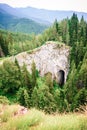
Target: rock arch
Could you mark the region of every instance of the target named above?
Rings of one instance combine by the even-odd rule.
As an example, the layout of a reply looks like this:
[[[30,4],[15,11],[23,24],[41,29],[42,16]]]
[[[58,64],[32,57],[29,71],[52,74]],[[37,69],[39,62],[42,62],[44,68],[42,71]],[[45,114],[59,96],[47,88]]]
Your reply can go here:
[[[39,71],[40,75],[40,76],[44,76],[46,73],[50,72],[52,75],[52,79],[54,80],[61,85],[63,85],[66,81],[69,70],[69,61],[70,47],[65,45],[66,44],[61,44],[58,42],[49,41],[47,42],[43,45],[40,47],[33,50],[29,52],[23,52],[19,54],[12,58],[12,60],[15,60],[15,57],[18,61],[20,66],[23,66],[24,62],[27,67],[28,70],[31,74],[31,69],[32,61],[34,61],[36,65],[36,69]],[[59,81],[58,79],[59,76]],[[1,65],[1,61],[0,63]]]

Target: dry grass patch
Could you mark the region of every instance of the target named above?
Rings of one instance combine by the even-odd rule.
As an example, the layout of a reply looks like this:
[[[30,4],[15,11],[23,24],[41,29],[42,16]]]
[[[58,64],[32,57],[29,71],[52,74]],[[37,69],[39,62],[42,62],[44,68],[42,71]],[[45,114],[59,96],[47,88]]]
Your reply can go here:
[[[53,116],[47,115],[49,116],[46,115],[43,123],[42,123],[36,128],[34,129],[37,130],[86,130],[87,128],[87,123],[86,125],[87,119],[87,117],[84,115],[70,114],[66,114],[68,115],[59,115]]]
[[[62,114],[48,115],[43,112],[39,111],[35,109],[28,110],[27,113],[23,114],[24,115],[18,114],[17,114],[19,110],[22,107],[18,105],[10,105],[12,106],[6,105],[4,109],[3,108],[3,113],[4,114],[0,115],[0,129],[3,130],[87,130],[87,115],[85,114],[79,114],[75,113],[67,114]],[[0,106],[0,112],[1,110],[1,104]]]

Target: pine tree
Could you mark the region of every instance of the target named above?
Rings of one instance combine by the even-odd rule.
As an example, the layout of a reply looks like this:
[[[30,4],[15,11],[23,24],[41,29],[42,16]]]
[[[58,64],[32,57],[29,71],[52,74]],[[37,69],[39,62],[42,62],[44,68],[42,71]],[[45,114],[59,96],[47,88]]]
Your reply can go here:
[[[78,74],[77,86],[79,89],[83,88],[87,89],[87,59],[84,59],[82,63],[81,67]]]
[[[71,46],[76,42],[78,41],[78,18],[76,14],[74,12],[73,15],[69,21],[69,28],[70,42],[70,46]]]
[[[21,69],[17,59],[15,57],[15,64],[18,68],[20,75],[21,73]]]
[[[28,107],[30,107],[30,100],[29,95],[26,89],[23,87],[22,89],[21,87],[17,93],[17,99],[21,105]]]
[[[65,90],[65,95],[66,99],[68,102],[68,103],[70,106],[71,112],[74,108],[73,109],[74,98],[77,92],[76,84],[77,78],[77,71],[75,65],[75,64],[73,61],[71,67],[71,73],[70,71],[69,77],[66,83],[64,89],[65,89],[64,92]]]
[[[2,35],[1,33],[0,38],[0,46],[5,56],[7,56],[9,53],[8,46],[8,42]]]
[[[53,25],[53,26],[56,30],[56,33],[58,33],[59,29],[58,23],[56,18]]]
[[[78,36],[78,40],[81,44],[82,41],[83,45],[85,45],[86,36],[85,38],[86,34],[86,23],[83,16],[82,17],[80,21],[79,26],[78,32],[79,31]]]
[[[53,83],[52,74],[50,72],[46,74],[46,79],[45,83],[49,88],[51,93],[53,90]]]
[[[85,33],[85,47],[87,44],[87,24],[86,22]]]
[[[15,64],[15,63],[7,61],[6,61],[2,64],[4,65],[0,68],[0,72],[1,76],[0,74],[1,84],[1,89],[3,90],[4,94],[10,94],[8,93],[12,94],[15,94],[17,92],[21,85],[21,83],[19,79],[20,79],[20,75],[17,67]]]
[[[62,41],[67,44],[69,44],[69,25],[68,20],[69,22],[68,18],[63,20],[62,20],[60,24],[61,32],[62,37]]]
[[[46,113],[50,113],[55,111],[56,109],[55,101],[53,96],[51,92],[50,94],[50,88],[46,85],[43,84],[42,87],[37,88],[35,87],[33,92],[32,97],[33,106],[39,109],[44,110]]]
[[[25,64],[24,64],[21,71],[23,72],[21,72],[22,78],[22,82],[21,80],[22,84],[22,87],[26,88],[27,91],[30,97],[31,97],[32,91],[32,85],[31,76],[28,70],[27,69]]]
[[[34,61],[33,60],[31,69],[32,71],[32,87],[34,88],[36,85],[36,66]]]
[[[74,43],[71,49],[70,60],[70,61],[74,60],[76,67],[77,68],[80,62],[83,61],[84,56],[85,52],[84,46],[83,43],[76,42],[78,43]]]
[[[29,95],[26,89],[24,91],[24,98],[26,107],[30,107],[30,100]],[[22,95],[21,94],[21,96],[22,96]]]

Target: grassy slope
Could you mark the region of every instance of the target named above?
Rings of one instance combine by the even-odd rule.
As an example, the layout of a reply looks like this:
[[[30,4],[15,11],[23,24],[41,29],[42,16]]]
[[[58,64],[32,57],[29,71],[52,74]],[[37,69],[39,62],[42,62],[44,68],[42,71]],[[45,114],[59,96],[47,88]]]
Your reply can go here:
[[[70,114],[66,114],[58,115],[60,114],[52,115],[48,115],[44,114],[44,112],[39,111],[35,109],[28,110],[26,114],[22,115],[19,114],[19,115],[14,116],[14,112],[15,114],[20,108],[20,106],[18,105],[4,106],[3,110],[2,109],[3,106],[1,104],[0,107],[0,124],[1,130],[87,130],[87,114],[78,114],[74,113]]]

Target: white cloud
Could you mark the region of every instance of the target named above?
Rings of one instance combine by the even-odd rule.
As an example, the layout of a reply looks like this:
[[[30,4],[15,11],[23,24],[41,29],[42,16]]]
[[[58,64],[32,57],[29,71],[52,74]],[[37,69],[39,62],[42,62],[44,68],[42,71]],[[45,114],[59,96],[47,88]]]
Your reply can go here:
[[[50,9],[57,10],[71,10],[80,11],[87,12],[87,0],[0,0],[0,3],[6,3],[14,7],[23,7],[30,6],[38,8]]]

